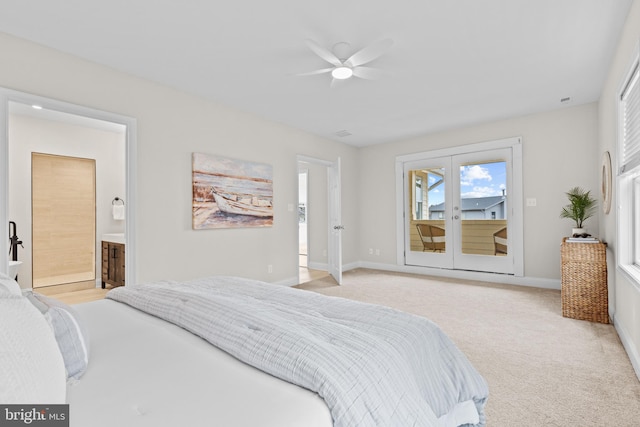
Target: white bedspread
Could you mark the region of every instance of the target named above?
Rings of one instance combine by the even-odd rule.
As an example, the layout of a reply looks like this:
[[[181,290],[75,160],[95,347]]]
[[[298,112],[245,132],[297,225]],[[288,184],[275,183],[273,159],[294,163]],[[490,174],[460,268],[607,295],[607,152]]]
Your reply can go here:
[[[426,319],[388,308],[245,279],[219,276],[182,283],[162,282],[118,288],[110,291],[107,297],[125,303],[178,325],[203,338],[237,358],[270,374],[318,393],[330,408],[334,426],[442,426],[449,413],[462,403],[472,400],[478,412],[478,426],[485,426],[484,407],[488,394],[487,384],[460,351],[436,325]]]
[[[78,381],[69,384],[67,390],[67,402],[70,406],[70,427],[300,427],[332,427],[332,419],[326,404],[317,394],[269,375],[240,361],[182,328],[118,302],[110,300],[102,300],[73,306],[88,328],[91,342],[90,360],[87,371]]]

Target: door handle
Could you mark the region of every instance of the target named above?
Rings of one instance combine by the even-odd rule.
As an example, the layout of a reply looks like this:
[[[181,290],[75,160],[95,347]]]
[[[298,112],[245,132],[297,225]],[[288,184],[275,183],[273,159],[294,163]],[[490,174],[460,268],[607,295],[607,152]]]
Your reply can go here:
[[[335,230],[343,230],[344,228],[344,226],[342,225],[336,225],[332,228]]]
[[[456,220],[460,218],[459,215],[455,215],[454,218],[455,220],[456,218]]]

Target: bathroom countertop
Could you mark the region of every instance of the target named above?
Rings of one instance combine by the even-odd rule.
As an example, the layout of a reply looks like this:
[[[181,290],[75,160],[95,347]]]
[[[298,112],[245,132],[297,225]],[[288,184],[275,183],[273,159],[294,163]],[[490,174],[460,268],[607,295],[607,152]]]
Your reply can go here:
[[[106,241],[114,243],[119,243],[124,244],[125,240],[124,233],[112,233],[108,234],[103,234],[102,237],[102,241]]]

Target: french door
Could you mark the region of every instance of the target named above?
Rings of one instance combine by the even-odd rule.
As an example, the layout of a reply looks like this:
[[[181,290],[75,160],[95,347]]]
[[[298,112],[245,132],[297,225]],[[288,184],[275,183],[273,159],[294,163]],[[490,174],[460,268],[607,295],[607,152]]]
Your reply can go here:
[[[466,270],[514,274],[514,252],[513,244],[514,228],[513,215],[518,213],[510,203],[510,197],[513,186],[513,155],[511,147],[459,153],[451,155],[427,156],[415,160],[404,162],[404,207],[405,265],[411,265]]]

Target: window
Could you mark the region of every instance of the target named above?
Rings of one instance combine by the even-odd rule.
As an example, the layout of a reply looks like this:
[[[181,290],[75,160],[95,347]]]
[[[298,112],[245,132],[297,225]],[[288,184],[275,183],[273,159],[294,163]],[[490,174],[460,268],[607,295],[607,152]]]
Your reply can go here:
[[[619,206],[618,215],[618,230],[619,252],[618,265],[634,282],[640,286],[640,82],[640,69],[637,58],[635,63],[627,77],[620,93],[619,118],[620,128],[618,144],[618,157],[620,161],[617,179]]]
[[[433,169],[421,169],[410,171],[410,177],[413,187],[412,204],[413,202],[413,220],[426,220],[439,218],[443,218],[444,201],[443,197],[444,185],[443,170],[438,168]]]

